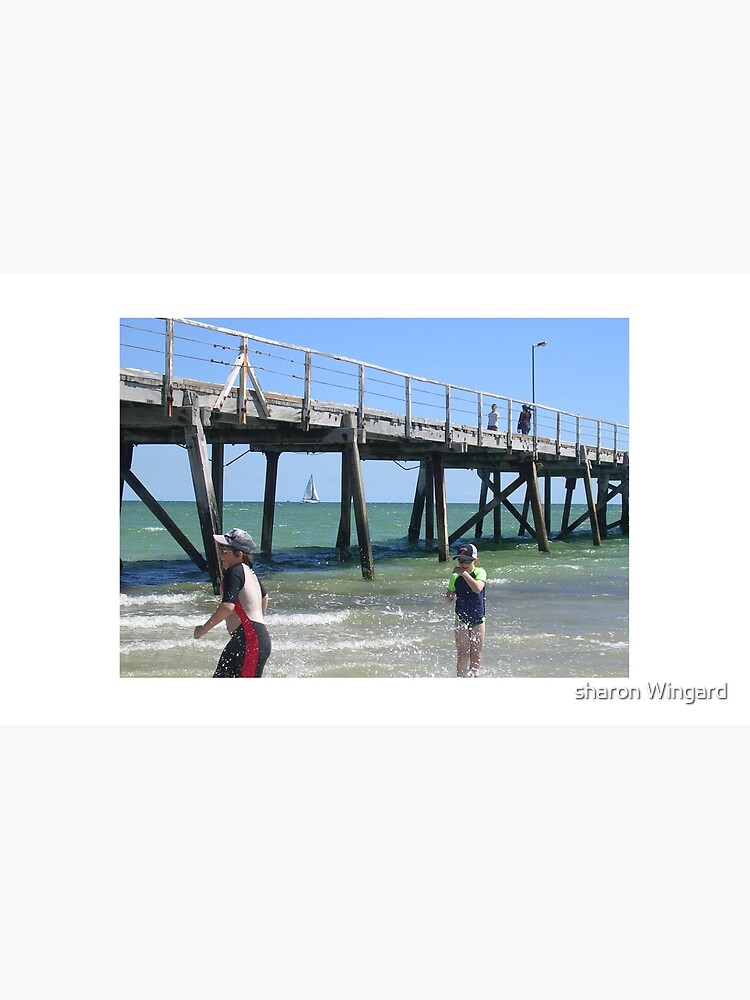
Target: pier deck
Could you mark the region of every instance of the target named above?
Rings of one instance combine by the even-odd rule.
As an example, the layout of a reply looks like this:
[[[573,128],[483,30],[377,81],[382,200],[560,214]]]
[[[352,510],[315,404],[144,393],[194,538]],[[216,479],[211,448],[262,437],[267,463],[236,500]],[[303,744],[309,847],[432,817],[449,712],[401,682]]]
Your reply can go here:
[[[122,367],[120,377],[121,483],[127,482],[168,529],[195,562],[210,573],[217,588],[220,575],[212,534],[221,532],[224,445],[244,445],[267,456],[262,551],[271,552],[277,461],[282,452],[340,452],[342,456],[342,513],[337,545],[344,559],[349,551],[350,506],[354,505],[363,575],[374,575],[359,464],[362,460],[418,461],[420,465],[409,537],[418,538],[423,514],[426,538],[434,538],[433,515],[437,518],[438,558],[447,560],[450,543],[502,504],[536,541],[541,552],[548,551],[550,479],[556,476],[566,479],[566,499],[562,535],[582,522],[569,523],[570,498],[578,479],[584,482],[594,545],[615,526],[626,534],[629,461],[627,426],[537,406],[531,434],[514,431],[520,402],[371,365],[187,320],[165,320],[163,372]],[[131,472],[133,446],[148,444],[188,445],[206,559],[175,527],[159,504]],[[174,324],[228,337],[237,356],[224,383],[174,374]],[[482,483],[477,515],[452,533],[448,532],[445,469],[475,469]],[[335,377],[343,379],[352,368],[351,400],[325,400],[315,390],[314,373],[325,364],[339,364]],[[269,355],[269,347],[285,353],[275,361],[299,366],[285,377],[303,390],[300,395],[275,391],[268,386],[279,378],[264,378],[262,360]],[[606,525],[606,503],[619,493],[622,498],[622,515],[615,524]],[[399,410],[374,408],[370,395],[404,400]],[[486,430],[486,412],[491,401],[498,403],[499,431]],[[525,486],[523,513],[510,504],[509,494]],[[510,486],[501,489],[502,472],[516,476]],[[373,392],[371,385],[386,379],[388,391]],[[545,480],[545,503],[542,507],[537,480]],[[416,401],[420,392],[431,397],[420,407]],[[440,411],[436,416],[424,412],[429,406]],[[597,497],[594,501],[593,479],[597,479]],[[208,447],[212,448],[214,461],[208,462]]]

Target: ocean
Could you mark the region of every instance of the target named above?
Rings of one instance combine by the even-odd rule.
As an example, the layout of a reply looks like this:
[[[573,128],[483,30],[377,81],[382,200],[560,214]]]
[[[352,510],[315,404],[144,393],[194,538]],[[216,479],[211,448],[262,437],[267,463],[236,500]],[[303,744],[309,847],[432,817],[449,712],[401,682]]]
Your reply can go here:
[[[255,556],[255,568],[270,593],[267,623],[274,647],[262,678],[303,677],[456,677],[453,611],[444,599],[453,562],[441,563],[424,540],[407,540],[411,503],[368,503],[376,579],[362,579],[352,523],[353,561],[341,563],[336,545],[339,503],[277,503],[272,557]],[[484,522],[485,538],[464,537],[478,546],[480,564],[488,573],[486,637],[480,677],[628,677],[628,540],[616,530],[596,549],[583,526],[565,541],[551,541],[551,554],[542,554],[528,537],[506,537],[494,544],[491,517]],[[228,636],[223,624],[195,642],[192,628],[208,619],[219,601],[210,582],[140,501],[122,503],[121,530],[120,677],[211,677]],[[260,543],[261,502],[225,502],[224,528],[243,527]],[[165,510],[199,549],[200,533],[195,502],[164,502]],[[473,512],[472,504],[450,504],[448,525],[463,523]],[[552,539],[561,522],[562,504],[551,506]],[[573,504],[571,522],[586,509]],[[502,531],[515,530],[504,513]]]

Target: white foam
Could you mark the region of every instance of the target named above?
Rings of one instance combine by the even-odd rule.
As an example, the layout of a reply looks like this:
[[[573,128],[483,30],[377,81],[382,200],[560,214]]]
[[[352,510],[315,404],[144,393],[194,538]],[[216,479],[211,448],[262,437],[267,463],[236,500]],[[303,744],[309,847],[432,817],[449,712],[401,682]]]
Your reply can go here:
[[[129,643],[126,645],[121,646],[120,653],[122,657],[135,652],[152,651],[165,651],[180,648],[195,648],[196,644],[192,638],[179,640],[167,639],[154,642],[142,641]]]
[[[176,626],[180,628],[189,628],[194,629],[195,625],[203,623],[197,620],[201,615],[192,616],[160,615],[148,616],[141,615],[137,616],[126,616],[121,619],[121,628],[126,628],[137,631],[150,631],[164,628],[168,626]]]
[[[402,648],[407,648],[410,644],[401,637],[393,637],[383,639],[379,638],[375,641],[369,638],[360,640],[343,638],[333,640],[315,639],[305,640],[305,647],[316,652],[358,650],[378,651],[387,649]],[[300,652],[300,641],[287,640],[274,637],[272,641],[273,652]]]
[[[347,620],[352,613],[348,610],[343,610],[338,612],[306,613],[286,613],[279,611],[269,614],[269,620],[273,620],[276,627],[281,624],[295,626],[309,626],[338,624]]]
[[[136,595],[120,594],[120,607],[139,606],[151,604],[162,605],[168,605],[190,603],[194,602],[194,597],[186,594],[165,594],[162,592],[150,595]]]

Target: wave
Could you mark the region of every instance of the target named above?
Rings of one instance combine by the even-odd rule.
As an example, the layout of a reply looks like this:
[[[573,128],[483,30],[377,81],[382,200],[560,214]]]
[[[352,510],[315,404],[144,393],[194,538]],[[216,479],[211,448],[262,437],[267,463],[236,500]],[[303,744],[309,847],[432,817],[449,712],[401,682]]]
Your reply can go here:
[[[130,643],[121,647],[120,652],[121,657],[134,653],[146,651],[166,651],[181,648],[195,648],[196,642],[192,639],[174,640],[160,640],[155,642],[141,641]]]
[[[126,594],[120,594],[120,603],[121,607],[141,606],[150,604],[163,605],[169,605],[190,603],[194,603],[195,599],[193,595],[185,594],[165,594],[162,592],[150,595],[141,595],[133,596]]]
[[[334,624],[340,624],[350,617],[351,613],[348,609],[337,612],[309,613],[297,613],[271,612],[267,617],[267,622],[270,626],[273,622],[278,628],[278,624],[298,626],[312,626]]]
[[[332,652],[368,650],[372,653],[376,654],[383,650],[399,648],[405,649],[411,646],[416,646],[416,642],[410,643],[402,637],[378,638],[376,642],[371,639],[338,638],[331,641],[319,638],[304,642],[304,649],[317,652]],[[272,647],[274,652],[300,652],[300,642],[281,639],[272,639]]]
[[[122,617],[121,627],[141,631],[139,630],[149,631],[163,628],[167,626],[175,626],[193,629],[195,625],[200,623],[201,613],[196,613],[189,616],[165,615],[141,616],[135,615]]]

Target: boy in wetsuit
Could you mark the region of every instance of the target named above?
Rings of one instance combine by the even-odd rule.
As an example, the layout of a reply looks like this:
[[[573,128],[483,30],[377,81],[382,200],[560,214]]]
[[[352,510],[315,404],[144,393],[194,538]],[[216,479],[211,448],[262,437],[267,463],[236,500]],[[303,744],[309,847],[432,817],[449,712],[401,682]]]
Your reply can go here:
[[[200,639],[214,626],[225,620],[231,638],[220,656],[214,677],[261,677],[264,666],[271,652],[271,640],[264,622],[264,616],[268,603],[267,591],[254,572],[252,555],[255,545],[250,535],[240,529],[234,529],[225,535],[214,535],[224,573],[222,584],[222,601],[208,621],[194,630],[194,639]]]
[[[457,651],[457,676],[478,676],[485,634],[485,588],[487,577],[486,572],[477,566],[478,555],[476,547],[470,544],[461,544],[455,557],[458,562],[458,566],[451,576],[446,595],[446,603],[455,603],[456,616],[454,629]]]

